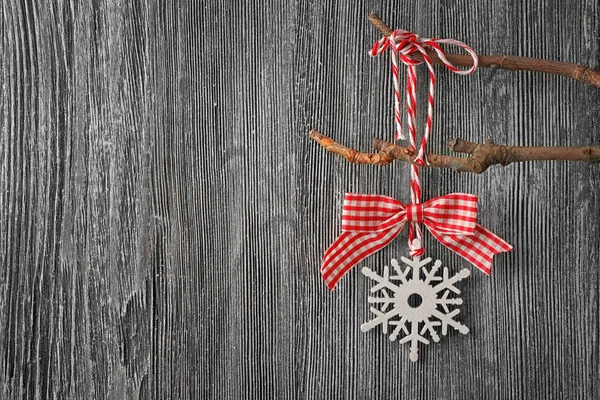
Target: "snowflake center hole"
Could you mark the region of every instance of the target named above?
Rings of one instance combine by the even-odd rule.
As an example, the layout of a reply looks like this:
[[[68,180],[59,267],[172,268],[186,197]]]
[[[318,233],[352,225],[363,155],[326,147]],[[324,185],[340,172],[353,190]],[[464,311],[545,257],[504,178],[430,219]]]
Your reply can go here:
[[[417,293],[412,293],[408,298],[408,305],[413,308],[418,308],[423,303],[423,299],[422,296]]]

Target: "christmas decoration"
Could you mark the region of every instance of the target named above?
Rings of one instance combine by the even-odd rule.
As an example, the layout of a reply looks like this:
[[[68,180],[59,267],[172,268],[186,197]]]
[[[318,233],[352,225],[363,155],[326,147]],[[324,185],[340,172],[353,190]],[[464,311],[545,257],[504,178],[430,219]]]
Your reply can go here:
[[[362,260],[391,243],[408,223],[408,247],[412,259],[400,257],[406,268],[402,269],[395,259],[391,264],[397,274],[390,276],[389,266],[384,266],[383,276],[364,266],[363,274],[378,283],[370,290],[380,297],[368,297],[368,303],[381,306],[369,308],[375,317],[360,327],[365,332],[381,325],[384,334],[394,327],[389,337],[402,343],[410,343],[410,360],[418,361],[418,342],[429,344],[429,337],[436,342],[440,340],[437,326],[445,336],[450,326],[465,335],[470,330],[455,319],[461,310],[448,307],[462,304],[462,299],[449,297],[450,293],[461,294],[455,284],[471,274],[467,268],[451,276],[447,268],[443,268],[443,277],[436,276],[442,264],[438,259],[428,270],[431,258],[420,259],[424,254],[422,226],[447,248],[459,255],[485,273],[490,274],[494,255],[511,250],[512,246],[490,231],[477,224],[477,195],[454,193],[422,202],[421,183],[419,168],[443,167],[462,172],[481,173],[494,164],[507,165],[514,162],[549,159],[558,160],[600,161],[600,147],[517,147],[496,145],[490,139],[484,144],[477,144],[458,139],[451,140],[449,147],[456,152],[470,154],[470,158],[427,154],[427,145],[431,135],[434,102],[435,72],[433,64],[437,62],[456,74],[469,75],[479,66],[515,70],[526,70],[561,74],[600,88],[600,75],[587,68],[572,64],[509,56],[479,56],[466,44],[453,39],[423,38],[409,31],[389,29],[374,13],[368,19],[384,36],[373,45],[370,54],[375,57],[387,50],[391,50],[394,108],[395,140],[405,139],[401,118],[401,102],[398,60],[407,67],[406,107],[409,146],[405,147],[377,139],[373,142],[378,153],[363,153],[339,144],[316,130],[310,131],[310,137],[329,151],[342,156],[350,162],[360,164],[387,165],[398,159],[410,165],[410,203],[406,205],[391,197],[380,195],[347,193],[344,200],[342,219],[342,233],[325,252],[321,272],[326,285],[332,290],[343,275]],[[416,66],[423,63],[428,67],[429,85],[427,104],[427,116],[421,141],[417,144],[416,125],[417,85]],[[459,46],[467,55],[446,54],[441,45]],[[458,66],[469,67],[462,71]]]
[[[403,270],[394,258],[391,263],[397,275],[390,276],[389,267],[385,265],[383,276],[366,267],[362,268],[362,273],[378,283],[370,289],[372,293],[378,293],[383,297],[368,297],[368,303],[381,305],[380,309],[371,306],[370,311],[377,317],[361,325],[361,331],[366,332],[380,325],[384,334],[388,334],[388,324],[395,327],[388,337],[393,341],[402,336],[399,343],[410,343],[410,361],[418,361],[418,343],[430,344],[425,334],[429,336],[437,343],[440,339],[436,328],[441,326],[441,334],[446,336],[449,326],[463,334],[467,334],[470,330],[464,325],[454,319],[459,313],[459,309],[450,310],[449,306],[462,304],[462,299],[449,297],[450,293],[460,294],[460,290],[454,285],[471,274],[466,268],[450,278],[448,269],[444,266],[442,278],[436,275],[442,263],[437,259],[429,271],[425,266],[431,262],[431,257],[421,261],[417,256],[412,260],[402,257],[401,261],[408,266]],[[434,285],[435,280],[440,282]]]

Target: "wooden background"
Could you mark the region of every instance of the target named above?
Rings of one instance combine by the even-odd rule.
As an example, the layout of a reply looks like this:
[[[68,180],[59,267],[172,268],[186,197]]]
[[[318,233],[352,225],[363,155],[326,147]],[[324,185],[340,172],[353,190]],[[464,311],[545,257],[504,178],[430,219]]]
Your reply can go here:
[[[400,164],[390,167],[354,166],[326,152],[307,137],[313,127],[345,144],[369,151],[373,136],[390,139],[393,131],[389,55],[372,59],[366,52],[378,37],[365,18],[375,10],[389,23],[428,36],[458,38],[483,54],[510,54],[575,62],[598,69],[600,61],[600,3],[596,0],[566,1],[360,1],[353,5],[344,2],[278,1],[236,3],[138,0],[56,1],[5,0],[0,7],[0,142],[0,398],[115,399],[135,398],[362,399],[506,399],[593,398],[600,390],[600,166],[552,161],[492,168],[480,177],[436,169],[422,173],[425,198],[460,191],[479,194],[480,222],[516,246],[513,252],[498,256],[490,278],[477,271],[460,285],[465,300],[459,319],[472,329],[467,337],[453,331],[439,343],[421,347],[419,363],[409,362],[408,347],[388,340],[379,329],[363,334],[358,327],[371,317],[366,300],[371,283],[354,268],[331,293],[319,275],[321,255],[339,232],[341,199],[345,191],[386,194],[408,201],[408,168]],[[456,136],[481,143],[486,138],[512,145],[600,145],[600,90],[563,77],[485,70],[463,78],[439,67],[432,152],[448,154],[444,143]],[[407,254],[404,233],[392,245],[360,264],[380,270],[392,258]],[[456,272],[467,263],[428,237],[426,250]],[[420,98],[426,94],[425,73],[420,67]]]

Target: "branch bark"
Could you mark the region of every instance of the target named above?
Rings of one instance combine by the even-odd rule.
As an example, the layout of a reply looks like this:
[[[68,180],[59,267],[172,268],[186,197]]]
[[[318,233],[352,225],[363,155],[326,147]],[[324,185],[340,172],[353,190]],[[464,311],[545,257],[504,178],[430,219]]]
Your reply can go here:
[[[359,164],[384,165],[388,165],[396,159],[390,152],[368,153],[363,153],[351,148],[346,147],[336,142],[332,139],[320,133],[314,128],[309,134],[310,138],[314,140],[331,153],[337,154],[343,157],[348,161],[352,163]]]
[[[596,162],[600,162],[600,146],[566,147],[542,147],[508,146],[498,145],[489,140],[482,144],[475,143],[458,138],[449,142],[448,146],[453,152],[470,154],[469,157],[446,156],[431,154],[426,155],[429,163],[425,168],[450,168],[458,172],[466,172],[478,174],[482,173],[493,165],[501,165],[505,166],[515,162],[542,160],[558,160]],[[374,139],[373,146],[379,152],[375,153],[364,153],[337,143],[330,138],[313,129],[310,133],[310,137],[330,152],[340,155],[350,162],[358,164],[389,165],[392,161],[397,160],[413,165],[417,152],[401,146],[378,139]]]
[[[494,69],[504,69],[514,71],[529,71],[567,76],[588,85],[594,86],[600,89],[600,74],[592,69],[577,64],[533,58],[504,55],[478,55],[479,59],[479,67],[488,67]],[[469,55],[451,54],[446,53],[446,57],[453,65],[469,67],[473,65],[473,60]],[[389,27],[375,14],[371,14],[368,18],[372,25],[385,36],[391,35],[393,30]],[[434,63],[441,63],[441,61],[435,52],[427,50],[427,53]],[[410,57],[419,61],[423,61],[422,55],[418,54],[414,54]]]

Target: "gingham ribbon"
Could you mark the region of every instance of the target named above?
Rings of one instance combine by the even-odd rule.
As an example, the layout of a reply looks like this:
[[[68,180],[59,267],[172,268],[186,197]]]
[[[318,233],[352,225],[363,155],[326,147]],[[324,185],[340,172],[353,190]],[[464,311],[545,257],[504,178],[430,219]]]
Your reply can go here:
[[[432,199],[422,204],[412,204],[406,205],[388,196],[347,193],[344,199],[342,219],[342,233],[328,249],[324,256],[321,272],[328,287],[332,289],[345,273],[363,259],[388,245],[400,232],[406,223],[424,224],[431,234],[445,246],[456,253],[487,274],[491,273],[493,255],[513,249],[511,245],[490,231],[477,224],[477,195],[458,193],[446,195]]]
[[[405,138],[403,134],[400,113],[400,95],[398,73],[398,53],[400,53],[400,60],[408,67],[407,90],[407,104],[408,126],[412,146],[416,147],[416,130],[415,126],[416,112],[416,102],[415,97],[417,81],[415,67],[423,62],[411,59],[410,55],[417,52],[421,54],[429,70],[429,90],[426,126],[419,151],[415,161],[422,166],[427,162],[425,150],[430,133],[432,124],[434,97],[435,74],[431,60],[427,53],[428,48],[433,50],[442,62],[450,71],[462,75],[468,75],[476,70],[478,63],[478,58],[475,52],[467,45],[459,41],[452,39],[422,38],[411,32],[403,30],[396,30],[390,35],[375,42],[370,53],[373,56],[379,55],[388,48],[392,47],[392,70],[394,90],[395,106],[396,140]],[[467,70],[461,70],[448,61],[440,44],[454,45],[463,48],[473,59],[473,66]]]

